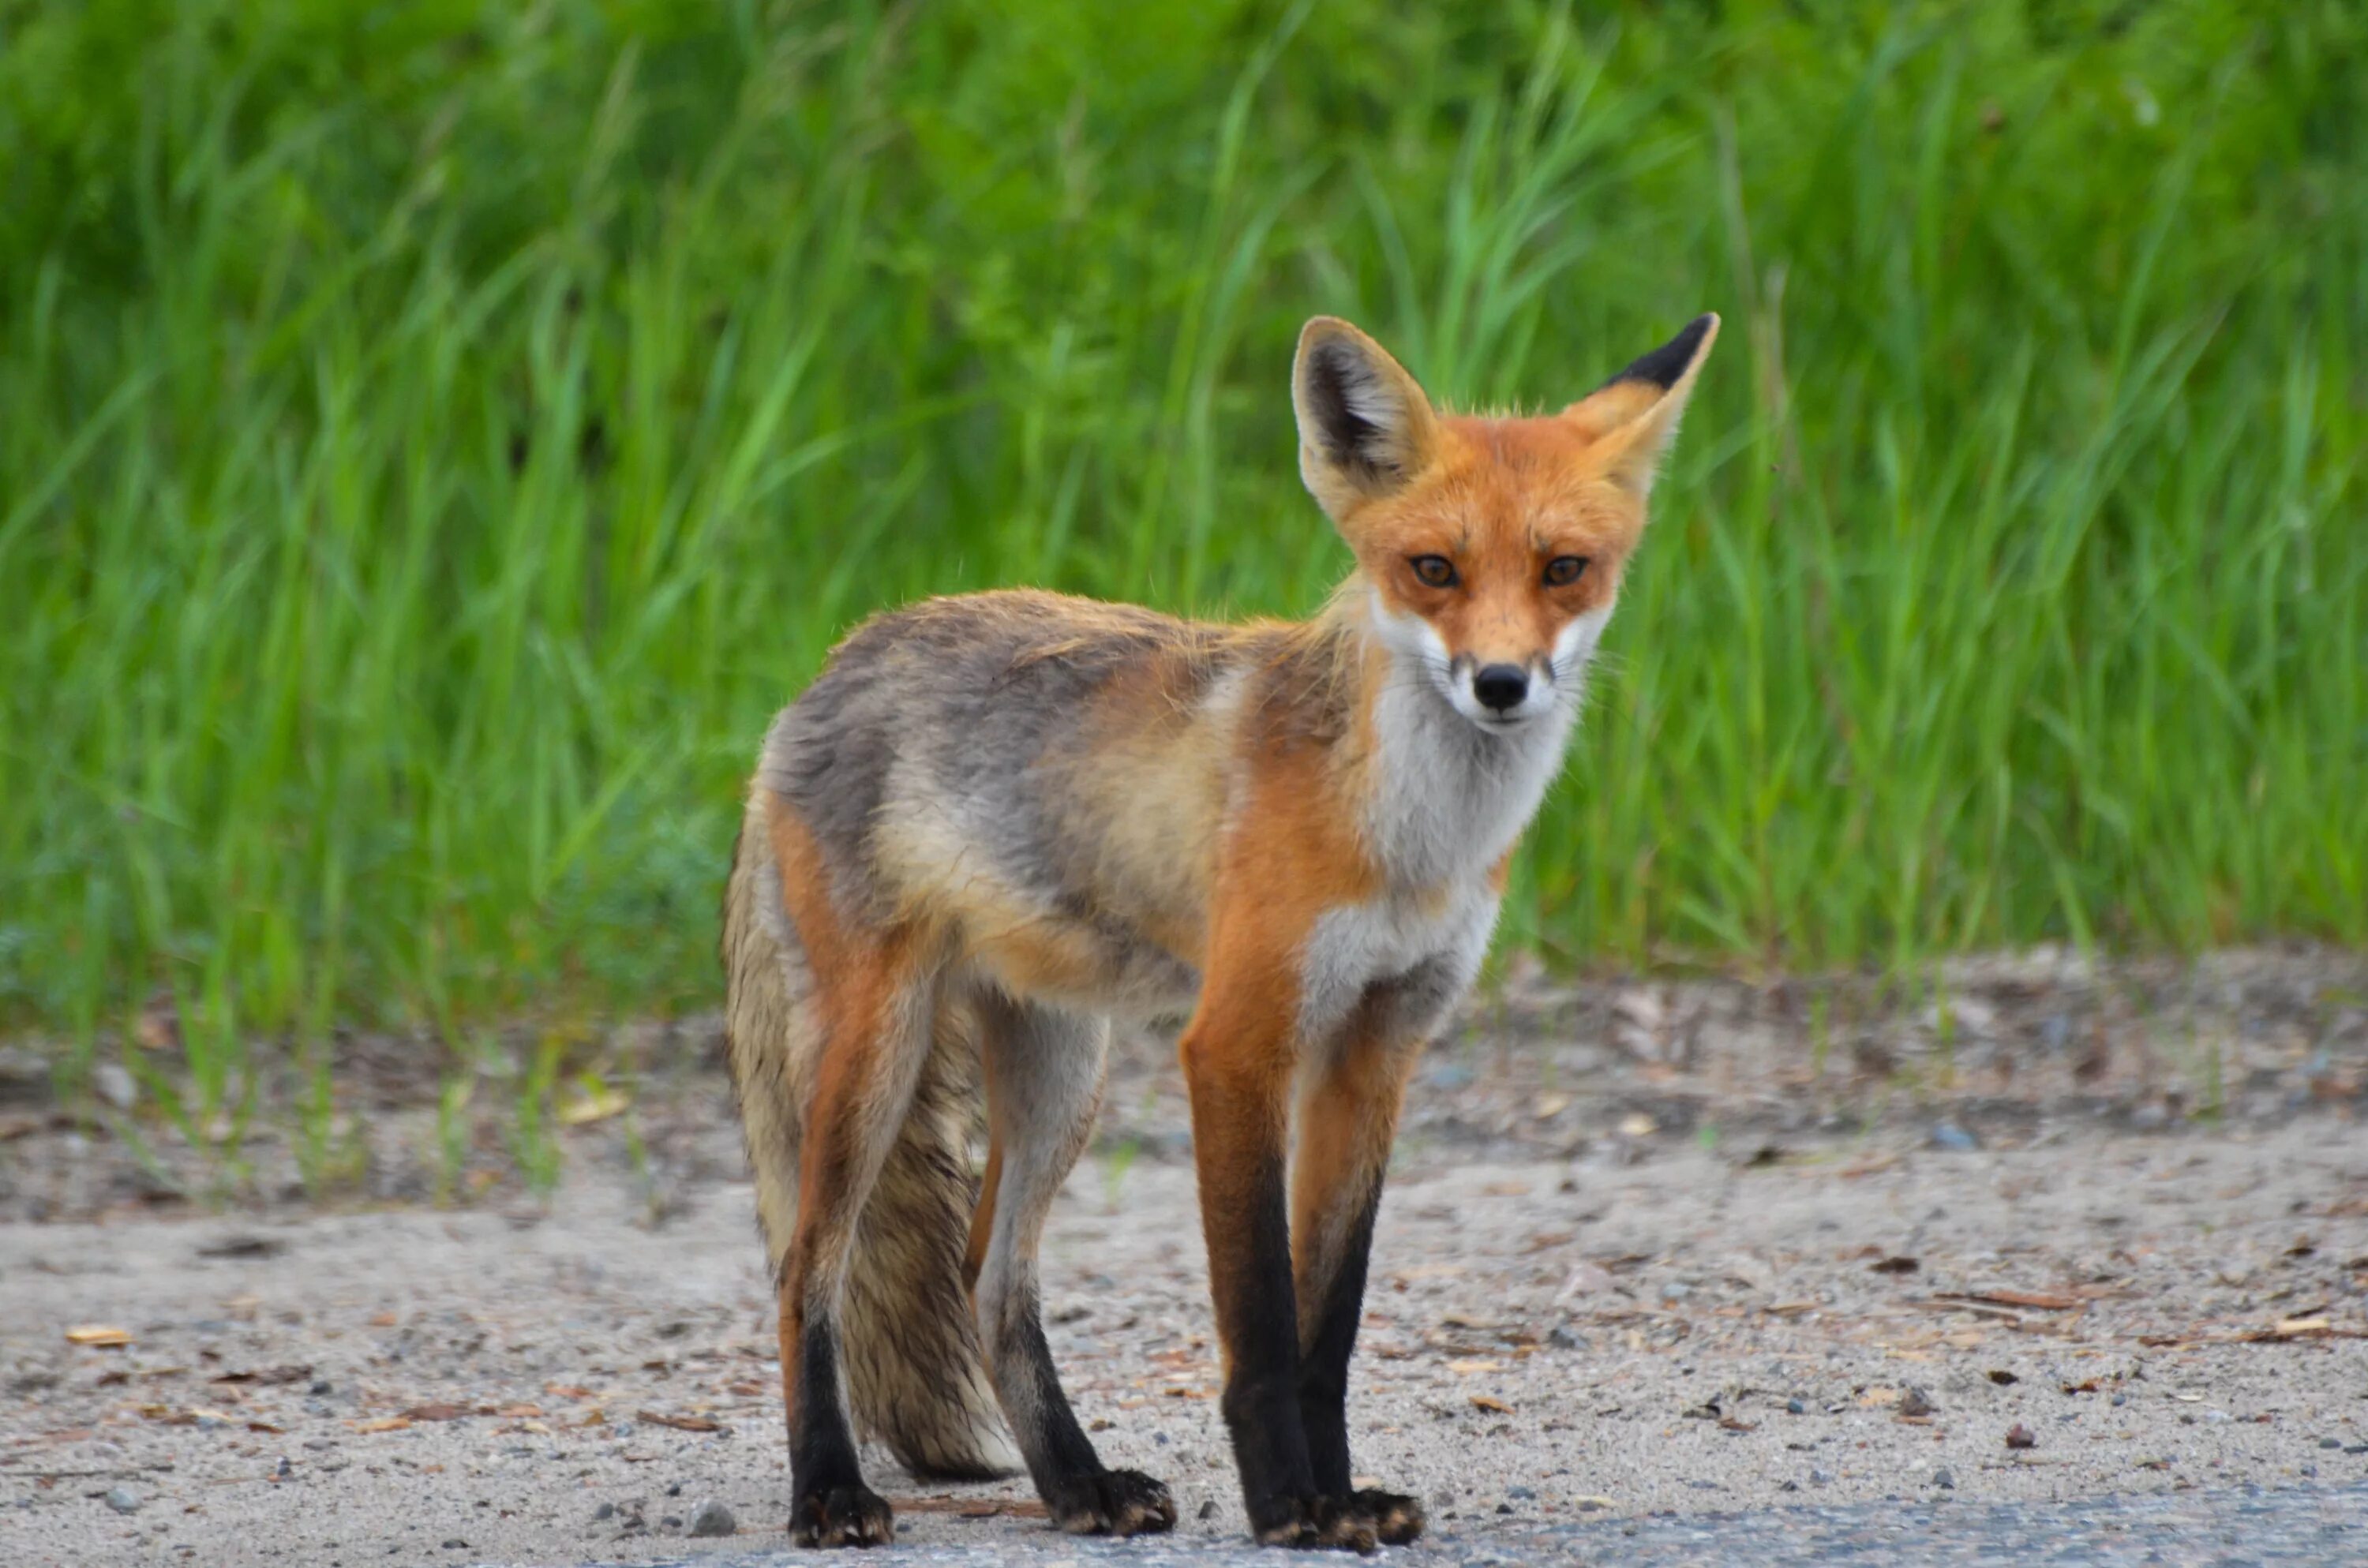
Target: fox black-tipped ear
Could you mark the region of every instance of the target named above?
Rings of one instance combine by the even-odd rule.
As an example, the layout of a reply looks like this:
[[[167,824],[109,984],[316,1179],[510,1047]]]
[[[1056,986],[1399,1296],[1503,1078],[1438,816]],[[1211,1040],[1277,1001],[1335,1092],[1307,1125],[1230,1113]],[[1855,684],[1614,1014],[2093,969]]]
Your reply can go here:
[[[1344,320],[1317,316],[1303,329],[1294,363],[1292,387],[1299,430],[1301,472],[1306,486],[1337,524],[1360,504],[1401,488],[1430,463],[1437,447],[1437,416],[1418,384],[1378,344]]]
[[[1606,384],[1640,383],[1662,392],[1669,392],[1700,361],[1719,324],[1719,318],[1712,312],[1694,317],[1673,339],[1633,361]]]
[[[1721,318],[1707,312],[1693,319],[1670,341],[1635,359],[1594,392],[1565,409],[1563,417],[1579,425],[1590,439],[1606,444],[1610,476],[1642,494],[1648,493],[1661,460],[1670,445],[1702,366],[1716,338]]]

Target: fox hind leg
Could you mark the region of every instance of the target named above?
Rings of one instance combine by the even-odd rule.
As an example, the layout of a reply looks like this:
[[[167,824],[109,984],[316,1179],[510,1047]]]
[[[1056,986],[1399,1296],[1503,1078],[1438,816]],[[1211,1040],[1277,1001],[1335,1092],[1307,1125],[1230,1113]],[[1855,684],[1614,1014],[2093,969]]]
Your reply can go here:
[[[1036,1486],[1057,1527],[1073,1533],[1128,1536],[1171,1529],[1177,1514],[1166,1485],[1135,1471],[1108,1471],[1083,1432],[1059,1382],[1041,1324],[1037,1251],[1047,1211],[1090,1136],[1100,1102],[1110,1032],[1108,1022],[991,995],[981,1003],[982,1045],[991,1139],[988,1179],[973,1236],[974,1297],[992,1380]]]
[[[791,1534],[803,1546],[872,1545],[894,1540],[889,1506],[863,1484],[846,1398],[845,1311],[859,1229],[868,1200],[904,1130],[934,1042],[943,964],[939,944],[914,926],[880,927],[842,915],[814,843],[796,812],[775,801],[764,822],[778,878],[780,910],[793,928],[808,988],[797,1008],[811,1046],[802,1068],[769,1084],[797,1103],[795,1208],[779,1276],[779,1333],[792,1474]],[[742,1083],[744,1111],[752,1085]]]

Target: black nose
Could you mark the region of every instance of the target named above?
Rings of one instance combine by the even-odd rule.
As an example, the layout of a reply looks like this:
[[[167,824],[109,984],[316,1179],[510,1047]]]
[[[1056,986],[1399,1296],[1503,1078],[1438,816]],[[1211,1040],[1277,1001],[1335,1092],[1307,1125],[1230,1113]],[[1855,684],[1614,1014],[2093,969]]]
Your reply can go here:
[[[1474,694],[1484,706],[1503,713],[1520,705],[1525,699],[1529,679],[1522,669],[1515,665],[1499,664],[1482,667],[1474,675],[1473,684]]]

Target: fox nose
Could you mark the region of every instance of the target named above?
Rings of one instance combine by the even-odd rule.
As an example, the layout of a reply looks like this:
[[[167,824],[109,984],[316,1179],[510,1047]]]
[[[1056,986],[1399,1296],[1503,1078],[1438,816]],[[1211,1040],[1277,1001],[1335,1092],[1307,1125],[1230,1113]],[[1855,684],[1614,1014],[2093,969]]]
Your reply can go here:
[[[1501,713],[1519,706],[1525,699],[1529,683],[1527,674],[1519,666],[1504,664],[1495,664],[1479,668],[1473,677],[1473,690],[1477,700],[1489,709]]]

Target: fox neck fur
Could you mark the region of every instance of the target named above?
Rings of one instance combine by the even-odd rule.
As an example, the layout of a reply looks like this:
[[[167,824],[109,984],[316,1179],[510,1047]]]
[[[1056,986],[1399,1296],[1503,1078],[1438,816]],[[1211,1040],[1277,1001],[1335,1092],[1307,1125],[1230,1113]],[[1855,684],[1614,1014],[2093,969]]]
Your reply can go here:
[[[1556,669],[1554,707],[1521,724],[1487,731],[1459,711],[1444,692],[1451,664],[1417,621],[1394,615],[1354,573],[1314,619],[1291,630],[1292,642],[1306,641],[1324,672],[1324,696],[1338,703],[1338,725],[1311,725],[1332,743],[1327,781],[1339,816],[1357,824],[1357,840],[1378,893],[1421,900],[1493,877],[1546,798],[1577,725],[1598,622]],[[1278,690],[1266,701],[1289,701]]]
[[[1554,703],[1544,714],[1506,730],[1486,730],[1457,710],[1441,689],[1449,664],[1420,621],[1395,617],[1353,577],[1344,599],[1358,614],[1360,640],[1368,642],[1365,742],[1360,815],[1374,867],[1392,889],[1414,891],[1490,875],[1524,831],[1562,766],[1584,697],[1585,656],[1571,659],[1556,671]]]

